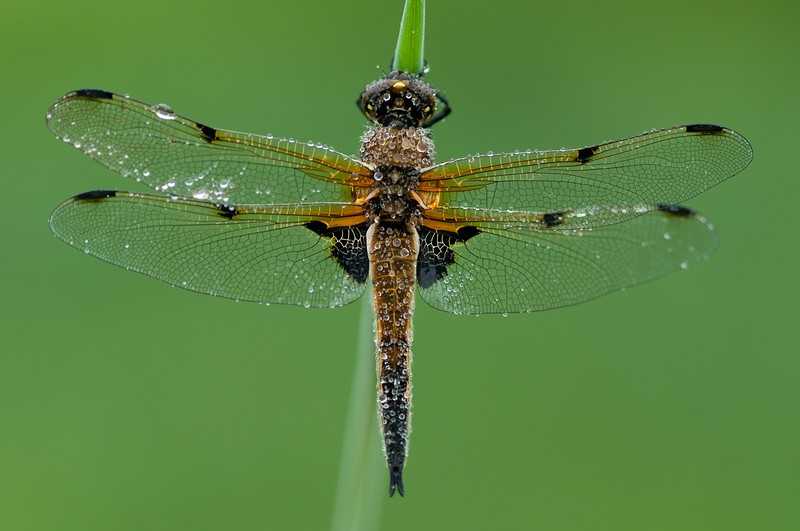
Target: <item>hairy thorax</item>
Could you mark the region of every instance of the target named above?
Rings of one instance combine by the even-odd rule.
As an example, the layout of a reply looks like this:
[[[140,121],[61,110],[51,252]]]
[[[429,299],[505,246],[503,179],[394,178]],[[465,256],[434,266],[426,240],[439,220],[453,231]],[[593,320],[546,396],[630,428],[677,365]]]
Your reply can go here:
[[[419,182],[420,170],[432,165],[435,157],[434,147],[428,130],[421,128],[372,125],[362,137],[361,160],[374,167],[373,174],[374,183],[368,203],[368,214],[374,219],[409,221],[418,216],[420,208],[419,197],[416,193]]]

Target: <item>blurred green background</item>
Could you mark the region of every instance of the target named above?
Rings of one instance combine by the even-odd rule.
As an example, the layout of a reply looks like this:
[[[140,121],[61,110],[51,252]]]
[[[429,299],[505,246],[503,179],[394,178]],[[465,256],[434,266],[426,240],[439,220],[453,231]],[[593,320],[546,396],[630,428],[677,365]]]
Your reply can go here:
[[[381,529],[558,529],[617,530],[800,529],[800,352],[796,218],[798,193],[798,4],[791,2],[563,2],[429,0],[426,49],[432,85],[445,92],[455,112],[435,129],[439,160],[481,151],[582,146],[681,123],[714,122],[740,130],[754,144],[755,161],[744,173],[688,203],[714,220],[722,239],[713,260],[671,277],[572,308],[527,316],[459,318],[418,305],[415,331],[414,431],[406,474],[407,497],[384,500],[388,480],[380,470]],[[364,123],[353,103],[363,86],[389,67],[403,2],[194,2],[9,2],[0,7],[2,183],[6,189],[0,327],[0,529],[16,530],[327,529],[330,525],[358,338],[359,304],[333,311],[247,304],[189,293],[89,258],[52,237],[46,223],[51,209],[72,194],[95,189],[140,189],[53,138],[44,125],[44,112],[61,94],[76,88],[104,88],[153,103],[167,102],[178,112],[216,127],[320,141],[355,154]]]

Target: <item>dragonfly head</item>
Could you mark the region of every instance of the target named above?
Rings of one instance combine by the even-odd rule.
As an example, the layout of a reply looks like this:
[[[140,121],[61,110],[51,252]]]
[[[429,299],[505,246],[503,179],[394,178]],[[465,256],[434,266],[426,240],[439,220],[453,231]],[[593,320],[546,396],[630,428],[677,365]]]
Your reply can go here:
[[[367,86],[361,97],[359,106],[367,118],[374,123],[386,126],[393,125],[399,127],[424,127],[434,114],[436,109],[436,93],[428,84],[418,77],[410,75],[402,71],[394,71]]]

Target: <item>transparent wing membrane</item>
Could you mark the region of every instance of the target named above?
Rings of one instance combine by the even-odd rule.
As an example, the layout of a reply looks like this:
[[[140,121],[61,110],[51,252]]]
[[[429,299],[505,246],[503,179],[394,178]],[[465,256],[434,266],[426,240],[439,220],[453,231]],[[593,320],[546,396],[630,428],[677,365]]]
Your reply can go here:
[[[481,233],[454,247],[454,263],[449,266],[443,279],[428,288],[420,289],[420,295],[431,307],[458,314],[507,313],[540,311],[584,302],[609,292],[632,286],[690,266],[707,258],[714,250],[717,240],[713,226],[702,216],[681,207],[652,206],[649,212],[624,223],[588,230],[533,229],[524,225],[510,226],[494,222],[475,223]]]
[[[82,194],[63,203],[51,215],[50,226],[58,237],[73,246],[109,262],[189,290],[241,300],[300,305],[308,307],[336,307],[352,302],[363,293],[366,284],[354,282],[331,256],[331,239],[319,236],[303,224],[313,220],[326,219],[321,211],[293,210],[289,207],[238,207],[235,211],[203,201],[179,200],[159,195],[108,191]],[[346,205],[329,206],[329,212],[337,212],[337,220],[348,214],[358,215]]]
[[[98,90],[82,90],[68,93],[54,104],[47,113],[47,125],[54,134],[110,169],[160,191],[187,198],[206,199],[225,204],[262,204],[300,202],[338,202],[351,200],[349,186],[369,186],[369,169],[357,160],[318,144],[221,130],[181,117],[164,105],[151,105],[120,95]]]
[[[421,175],[421,190],[439,194],[437,207],[451,209],[449,217],[522,221],[546,213],[595,210],[602,210],[605,215],[592,217],[592,227],[618,223],[640,215],[642,206],[681,203],[741,171],[752,160],[752,147],[742,136],[730,129],[708,125],[687,125],[657,131],[581,149],[518,152],[459,158],[436,165]]]

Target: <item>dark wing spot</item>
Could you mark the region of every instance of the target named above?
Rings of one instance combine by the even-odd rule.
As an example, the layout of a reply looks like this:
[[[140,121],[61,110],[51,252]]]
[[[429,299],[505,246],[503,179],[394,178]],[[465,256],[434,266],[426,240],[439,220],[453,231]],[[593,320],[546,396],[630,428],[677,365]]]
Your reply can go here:
[[[367,252],[366,235],[367,230],[366,223],[349,227],[342,227],[330,228],[323,222],[316,220],[308,221],[304,226],[319,236],[331,239],[330,251],[332,256],[352,279],[361,284],[365,283],[369,272],[369,261]]]
[[[458,229],[456,233],[444,231],[437,231],[420,225],[418,229],[420,247],[417,262],[417,279],[421,288],[428,288],[446,275],[448,266],[456,261],[452,247],[455,243],[464,242],[480,233],[479,229],[473,226],[465,226]]]
[[[315,233],[321,236],[326,236],[327,230],[327,225],[321,221],[313,220],[305,223],[305,227],[311,230]]]
[[[113,99],[113,93],[107,91],[95,89],[81,89],[77,90],[72,93],[77,97],[83,97],[97,99]]]
[[[686,132],[691,133],[716,134],[724,131],[723,127],[717,125],[707,124],[694,124],[686,126]]]
[[[576,158],[576,162],[584,163],[589,162],[598,151],[600,146],[594,146],[590,147],[583,148],[578,150],[578,154]]]
[[[664,204],[659,204],[658,207],[659,211],[666,212],[674,215],[680,217],[691,217],[696,215],[696,211],[686,207],[680,205]]]
[[[95,201],[115,197],[117,192],[113,190],[96,190],[82,193],[74,196],[72,199],[76,201]]]
[[[545,228],[551,228],[560,224],[563,223],[566,212],[564,211],[560,211],[556,212],[548,213],[543,214],[541,225]]]
[[[464,242],[482,232],[476,227],[468,225],[460,228],[457,230],[457,234],[460,241]]]
[[[215,128],[202,124],[197,123],[196,126],[201,135],[203,139],[210,143],[211,142],[216,139],[217,131]]]
[[[217,209],[217,215],[226,219],[231,220],[239,213],[234,206],[226,205],[214,205]]]

